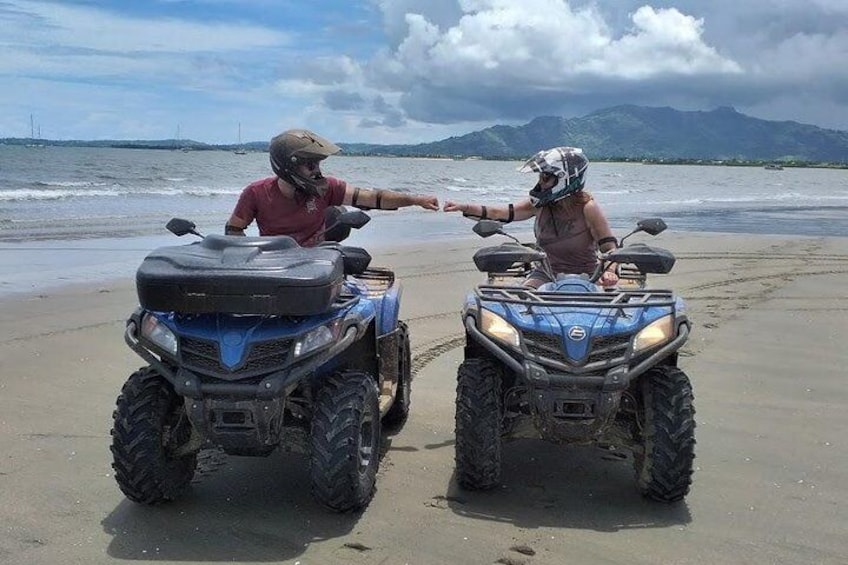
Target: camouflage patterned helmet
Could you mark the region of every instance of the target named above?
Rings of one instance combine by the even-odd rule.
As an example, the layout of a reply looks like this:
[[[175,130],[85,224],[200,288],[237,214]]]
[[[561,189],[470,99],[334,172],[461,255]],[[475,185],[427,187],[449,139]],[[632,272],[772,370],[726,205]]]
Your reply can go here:
[[[539,152],[517,169],[521,172],[544,173],[555,175],[558,182],[549,190],[542,190],[538,183],[529,193],[532,205],[539,208],[556,202],[583,189],[585,185],[585,176],[589,162],[580,148],[568,147],[557,147]]]

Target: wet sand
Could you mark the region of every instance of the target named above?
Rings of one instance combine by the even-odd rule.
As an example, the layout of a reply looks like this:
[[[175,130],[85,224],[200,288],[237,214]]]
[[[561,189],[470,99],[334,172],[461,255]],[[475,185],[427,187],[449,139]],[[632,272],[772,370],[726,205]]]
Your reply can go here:
[[[433,248],[401,248],[375,253],[375,265],[393,266],[404,285],[402,316],[410,325],[415,376],[410,419],[401,431],[385,439],[375,498],[362,513],[339,515],[320,509],[309,496],[307,460],[301,455],[277,452],[266,458],[231,457],[212,451],[203,453],[192,489],[182,500],[158,507],[142,507],[125,499],[112,478],[109,429],[116,396],[126,377],[143,363],[123,342],[124,321],[137,303],[132,281],[81,285],[0,299],[0,564],[27,564],[144,562],[173,563],[284,563],[491,564],[848,563],[848,422],[846,374],[848,325],[848,239],[665,233],[651,241],[672,251],[679,257],[673,273],[652,279],[654,287],[673,288],[686,298],[695,327],[680,361],[693,383],[698,426],[693,490],[683,503],[667,505],[647,501],[638,494],[629,457],[597,448],[562,447],[531,440],[506,444],[501,489],[474,494],[458,489],[453,476],[455,375],[465,341],[459,314],[463,295],[481,279],[470,258],[476,248],[495,241],[468,240]]]

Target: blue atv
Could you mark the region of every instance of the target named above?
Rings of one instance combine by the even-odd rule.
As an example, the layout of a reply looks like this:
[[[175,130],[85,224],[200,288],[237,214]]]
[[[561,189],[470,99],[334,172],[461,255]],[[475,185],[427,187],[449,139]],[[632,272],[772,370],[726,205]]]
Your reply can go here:
[[[646,274],[669,273],[676,259],[669,251],[643,244],[623,245],[624,239],[640,231],[656,235],[667,226],[660,218],[639,221],[637,228],[623,238],[615,250],[603,256],[593,275],[553,275],[544,252],[505,233],[500,222],[481,219],[473,230],[484,238],[499,233],[516,241],[481,249],[473,256],[477,269],[488,274],[488,279],[467,296],[462,315],[466,330],[465,358],[458,370],[455,460],[459,486],[473,490],[493,488],[500,482],[503,439],[538,438],[561,444],[615,446],[631,450],[639,489],[647,498],[668,502],[681,500],[689,491],[693,469],[695,425],[692,388],[688,377],[678,366],[678,352],[688,338],[691,326],[684,302],[671,291],[646,289]],[[520,284],[533,265],[546,270],[553,281],[535,289]],[[618,288],[605,290],[595,284],[605,269],[616,263],[621,271]]]
[[[406,420],[410,405],[411,369],[408,327],[398,319],[401,289],[391,270],[369,267],[371,257],[364,249],[327,242],[315,248],[302,248],[290,237],[246,237],[199,234],[191,221],[174,218],[166,227],[178,236],[191,233],[203,238],[193,244],[158,248],[146,257],[135,275],[140,307],[128,318],[125,342],[149,364],[130,376],[117,399],[111,445],[116,482],[128,498],[141,504],[155,504],[177,498],[192,481],[200,449],[214,446],[232,455],[265,456],[280,446],[309,454],[312,492],[317,501],[336,512],[363,508],[372,497],[379,462],[381,424],[398,429]],[[348,233],[371,219],[359,209],[338,214],[337,224],[328,229]]]

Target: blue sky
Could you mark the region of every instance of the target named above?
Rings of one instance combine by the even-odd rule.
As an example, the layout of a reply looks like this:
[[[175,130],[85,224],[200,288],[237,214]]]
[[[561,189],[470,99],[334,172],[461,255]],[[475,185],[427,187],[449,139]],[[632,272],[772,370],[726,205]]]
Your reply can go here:
[[[704,111],[729,105],[748,115],[769,120],[791,120],[848,131],[848,0],[687,0],[644,2],[625,0],[298,0],[226,0],[62,1],[0,0],[0,137],[29,137],[31,116],[42,137],[52,139],[162,139],[179,136],[211,143],[235,143],[240,125],[244,142],[264,140],[289,127],[306,127],[339,142],[418,143],[463,134],[496,124],[521,124],[541,115],[576,117],[600,108],[627,103]]]

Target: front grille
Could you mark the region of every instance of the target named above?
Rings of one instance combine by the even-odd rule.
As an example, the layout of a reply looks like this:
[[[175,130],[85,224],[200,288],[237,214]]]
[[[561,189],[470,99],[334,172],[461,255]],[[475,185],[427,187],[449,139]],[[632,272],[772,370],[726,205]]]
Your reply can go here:
[[[561,337],[557,335],[548,334],[532,331],[523,331],[524,341],[529,353],[537,357],[550,359],[557,362],[566,363]]]
[[[182,364],[187,368],[196,372],[230,380],[234,378],[243,378],[270,372],[283,367],[286,363],[293,340],[288,338],[259,342],[252,345],[245,359],[238,365],[231,369],[223,365],[220,360],[220,351],[218,343],[214,341],[182,337],[180,341],[180,352]]]
[[[593,338],[585,361],[576,363],[567,358],[560,335],[524,330],[523,335],[524,343],[529,354],[542,363],[552,363],[595,370],[604,366],[620,363],[626,359],[632,334],[621,334],[610,336],[602,336]]]
[[[182,364],[193,369],[203,372],[221,372],[219,348],[216,342],[183,337],[180,340],[180,352]]]
[[[621,360],[625,357],[629,347],[631,336],[630,334],[620,334],[620,335],[597,337],[593,339],[590,353],[587,360],[587,365],[597,363],[615,360]]]
[[[253,345],[246,360],[239,372],[251,373],[269,371],[283,366],[288,358],[289,351],[292,345],[292,340],[288,339],[282,339],[258,343]]]

